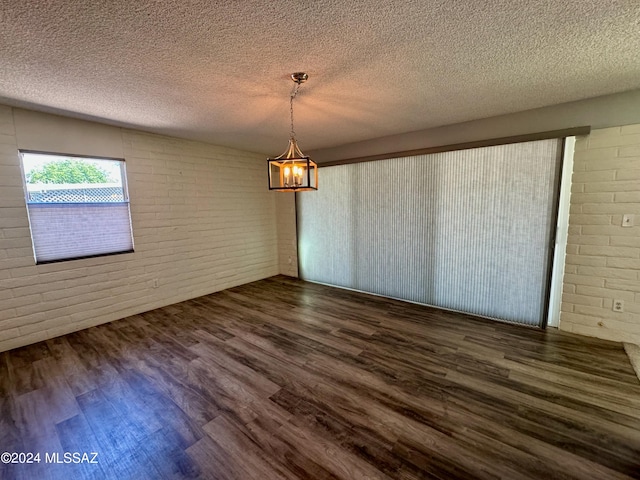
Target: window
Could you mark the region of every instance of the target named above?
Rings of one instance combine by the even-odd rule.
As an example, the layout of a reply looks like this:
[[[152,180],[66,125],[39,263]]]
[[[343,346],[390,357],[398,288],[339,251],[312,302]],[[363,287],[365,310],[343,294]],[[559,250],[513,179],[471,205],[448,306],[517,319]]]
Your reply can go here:
[[[121,253],[133,252],[133,241],[124,160],[80,157],[66,155],[20,151],[26,188],[26,197],[35,257],[37,264]]]

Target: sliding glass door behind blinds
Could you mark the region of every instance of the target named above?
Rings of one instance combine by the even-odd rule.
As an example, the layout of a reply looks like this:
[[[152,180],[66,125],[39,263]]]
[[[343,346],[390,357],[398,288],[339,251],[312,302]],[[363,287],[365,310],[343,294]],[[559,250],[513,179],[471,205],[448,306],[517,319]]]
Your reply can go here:
[[[562,144],[560,140],[539,141],[321,168],[322,186],[317,192],[297,195],[300,274],[305,279],[514,322],[535,325],[543,324],[546,307],[551,239],[555,231],[557,185]]]

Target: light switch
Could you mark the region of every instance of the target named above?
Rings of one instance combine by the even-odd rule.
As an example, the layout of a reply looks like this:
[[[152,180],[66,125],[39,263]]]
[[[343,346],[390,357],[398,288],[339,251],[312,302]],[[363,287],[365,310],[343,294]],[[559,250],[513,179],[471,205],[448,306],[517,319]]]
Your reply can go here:
[[[624,214],[622,220],[622,227],[632,227],[634,224],[634,215],[632,214]]]

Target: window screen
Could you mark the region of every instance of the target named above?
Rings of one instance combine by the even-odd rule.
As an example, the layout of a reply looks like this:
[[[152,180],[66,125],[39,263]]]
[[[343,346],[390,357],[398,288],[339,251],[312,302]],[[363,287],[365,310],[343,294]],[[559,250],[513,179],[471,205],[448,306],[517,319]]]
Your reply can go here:
[[[36,263],[42,263],[129,252],[133,252],[133,243],[128,196],[126,186],[125,164],[124,160],[76,157],[54,154],[36,153],[21,151],[26,191],[26,198]]]

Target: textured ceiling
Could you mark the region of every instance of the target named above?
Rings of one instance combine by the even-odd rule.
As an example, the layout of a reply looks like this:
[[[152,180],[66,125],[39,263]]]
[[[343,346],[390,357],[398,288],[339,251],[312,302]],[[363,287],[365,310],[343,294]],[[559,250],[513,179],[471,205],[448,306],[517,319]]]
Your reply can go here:
[[[269,154],[279,154],[285,148],[289,129],[289,95],[293,86],[287,75],[298,70],[309,72],[310,80],[301,87],[295,105],[295,125],[299,144],[305,151],[640,88],[640,0],[369,0],[266,1],[154,0],[0,0],[0,103],[48,111]]]

